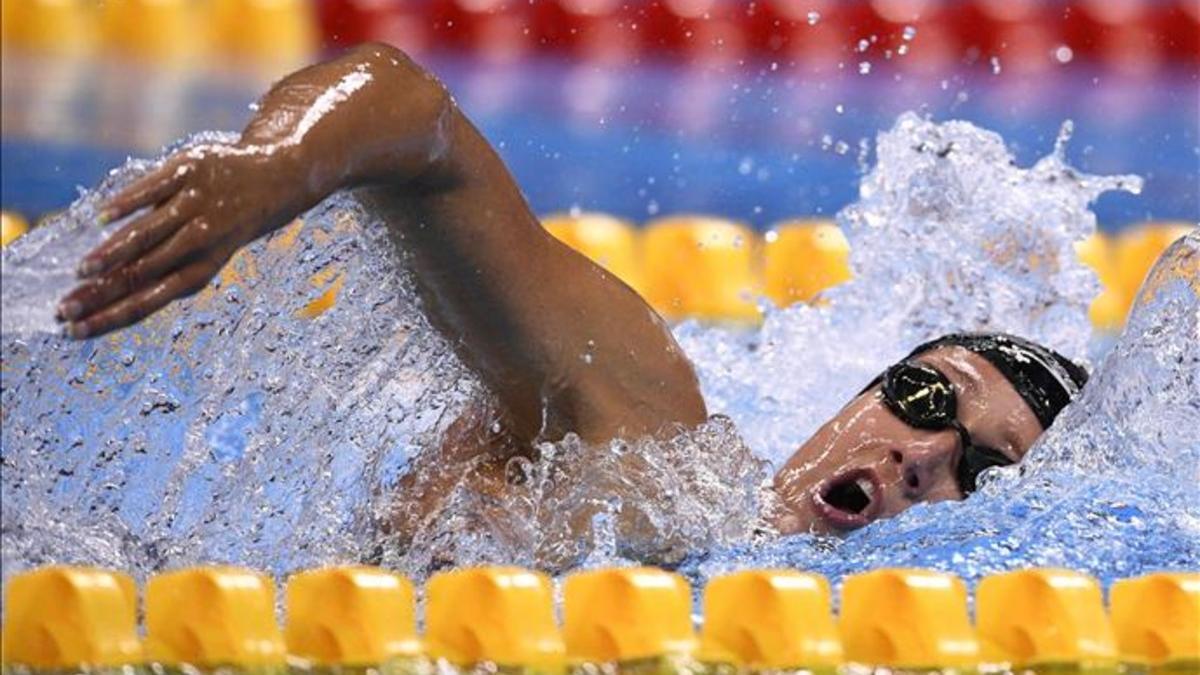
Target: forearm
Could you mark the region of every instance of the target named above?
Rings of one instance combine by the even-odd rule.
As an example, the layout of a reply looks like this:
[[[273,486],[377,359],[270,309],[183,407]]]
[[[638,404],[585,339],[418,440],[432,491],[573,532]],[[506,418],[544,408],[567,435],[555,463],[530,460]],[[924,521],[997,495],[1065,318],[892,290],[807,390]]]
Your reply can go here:
[[[434,174],[446,153],[452,117],[458,113],[443,85],[397,49],[381,44],[363,45],[334,60],[302,69],[279,82],[259,101],[258,110],[242,134],[238,147],[268,159],[269,169],[293,181],[299,210],[308,208],[336,190],[370,184],[403,185],[423,175]]]

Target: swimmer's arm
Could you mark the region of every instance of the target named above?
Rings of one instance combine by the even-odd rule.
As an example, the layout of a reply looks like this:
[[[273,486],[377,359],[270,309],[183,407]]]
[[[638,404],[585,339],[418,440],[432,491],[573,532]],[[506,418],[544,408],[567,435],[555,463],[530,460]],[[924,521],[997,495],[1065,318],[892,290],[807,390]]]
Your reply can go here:
[[[59,311],[75,337],[94,335],[133,323],[176,298],[202,288],[240,246],[280,226],[339,188],[360,188],[381,209],[412,260],[435,322],[501,399],[511,433],[523,440],[555,437],[571,429],[592,441],[659,432],[673,425],[698,425],[706,415],[695,374],[659,317],[628,287],[544,232],[497,154],[462,114],[439,82],[394,48],[368,44],[336,60],[293,73],[270,91],[238,144],[187,151],[115,197],[106,208],[108,217],[121,217],[147,205],[152,207],[80,263],[85,282],[64,299]]]
[[[365,45],[340,58],[300,70],[277,83],[259,102],[258,110],[236,143],[207,143],[186,147],[111,198],[99,211],[101,224],[146,209],[83,258],[77,269],[82,282],[60,302],[57,315],[73,338],[91,337],[133,324],[171,302],[202,289],[240,247],[287,223],[340,188],[372,182],[411,182],[418,174],[435,171],[445,150],[445,127],[454,109],[443,87],[400,52],[387,46]]]
[[[404,250],[409,252],[434,323],[459,347],[459,352],[500,398],[508,430],[517,440],[556,439],[570,430],[595,443],[616,437],[654,434],[703,422],[707,416],[695,373],[661,318],[628,286],[548,234],[535,217],[511,175],[489,143],[455,107],[448,125],[448,145],[438,167],[410,184],[390,183],[370,189],[365,195],[385,216]]]

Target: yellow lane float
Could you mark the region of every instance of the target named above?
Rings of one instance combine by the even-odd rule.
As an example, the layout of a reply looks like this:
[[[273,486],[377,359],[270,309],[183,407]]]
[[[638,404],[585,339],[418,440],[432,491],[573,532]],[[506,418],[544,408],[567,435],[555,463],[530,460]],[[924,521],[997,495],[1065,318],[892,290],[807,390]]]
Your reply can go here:
[[[768,230],[764,236],[764,270],[766,295],[778,305],[784,307],[796,302],[812,302],[821,291],[851,279],[849,263],[849,243],[841,230],[834,222],[826,220],[801,220],[785,221]]]
[[[74,672],[132,672],[143,665],[168,670],[282,673],[288,669],[369,669],[414,675],[458,668],[564,675],[568,672],[804,672],[827,675],[869,672],[963,674],[1189,675],[1200,672],[1200,572],[1157,573],[1114,583],[1107,616],[1098,583],[1087,575],[1061,569],[1031,569],[985,577],[976,590],[976,627],[969,623],[966,586],[954,575],[919,569],[882,569],[845,578],[838,619],[832,618],[829,583],[821,576],[786,570],[750,570],[713,578],[704,592],[703,634],[698,640],[693,627],[691,587],[681,576],[654,568],[599,569],[570,574],[563,583],[563,631],[555,621],[553,583],[543,574],[510,567],[467,568],[437,574],[425,584],[425,640],[418,636],[413,586],[403,577],[374,567],[351,566],[316,569],[291,575],[285,593],[285,631],[276,622],[273,584],[268,576],[237,567],[194,567],[152,576],[145,588],[145,643],[137,638],[137,589],[129,576],[101,569],[50,566],[14,575],[6,583],[0,660],[7,675],[49,675]]]
[[[748,570],[715,578],[706,587],[704,597],[704,620],[700,653],[702,660],[709,663],[726,664],[753,671],[806,671],[812,673],[835,673],[842,662],[842,647],[831,612],[831,595],[828,582],[822,577],[788,570]]]
[[[4,28],[3,33],[6,46],[10,44],[16,48],[44,55],[64,56],[86,54],[96,45],[96,4],[90,0],[4,0]]]
[[[691,621],[691,593],[687,582],[680,576],[653,568],[622,568],[581,572],[568,576],[564,586],[564,633],[568,657],[573,665],[591,664],[603,668],[635,662],[661,662],[665,665],[676,660],[690,658],[697,644]]]
[[[238,567],[196,567],[158,575],[150,579],[146,587],[145,610],[147,659],[170,666],[191,665],[203,668],[234,666],[250,668],[285,667],[285,644],[275,618],[275,597],[273,581],[260,573]]]
[[[134,581],[128,575],[98,569],[52,566],[12,577],[5,590],[2,653],[4,666],[16,665],[45,671],[84,672],[88,669],[139,665],[142,661],[142,648],[137,635],[137,596]]]
[[[1146,672],[1156,675],[1200,673],[1200,572],[1186,573],[1158,573],[1115,582],[1110,593],[1111,614],[1122,661],[1129,665],[1131,673]]]
[[[191,0],[106,0],[102,5],[102,32],[108,51],[152,61],[158,64],[183,62],[196,55],[202,35],[196,29],[197,19],[197,4]]]
[[[977,626],[986,661],[1003,663],[1023,673],[1060,672],[1114,674],[1118,664],[1116,643],[1110,621],[1104,610],[1102,591],[1097,582],[1089,576],[1068,570],[1052,569],[1031,569],[986,577],[978,586],[976,596]]]
[[[968,616],[966,588],[960,579],[952,575],[921,569],[883,569],[847,577],[843,586],[839,626],[846,660],[866,667],[938,672],[947,675],[951,673],[973,673],[981,661],[979,644]]]
[[[488,663],[501,668],[525,668],[544,673],[562,672],[564,662],[564,644],[554,616],[552,585],[549,578],[542,574],[516,568],[469,568],[436,574],[427,584],[425,643],[429,657],[464,667]]]
[[[317,35],[313,4],[308,0],[211,0],[210,19],[213,45],[224,52],[240,58],[276,65],[281,68],[310,59],[317,48]]]
[[[4,211],[0,213],[0,246],[6,247],[14,241],[28,232],[29,228],[27,221],[17,213],[8,211]]]
[[[1096,232],[1075,244],[1075,250],[1079,259],[1096,273],[1101,286],[1101,291],[1093,300],[1089,308],[1089,317],[1094,327],[1104,332],[1118,332],[1123,325],[1129,304],[1129,300],[1118,280],[1113,240],[1102,232]]]
[[[1115,284],[1127,299],[1123,314],[1126,315],[1141,285],[1152,266],[1170,245],[1196,228],[1196,223],[1166,222],[1144,224],[1123,230],[1116,240],[1113,252],[1115,269]]]
[[[651,305],[668,319],[697,318],[707,320],[730,320],[752,322],[760,318],[757,302],[762,293],[759,265],[759,238],[745,224],[703,215],[677,215],[653,221],[646,225],[642,235],[644,270],[644,296]]]
[[[419,657],[422,648],[417,634],[414,595],[411,583],[403,577],[377,568],[352,566],[317,569],[293,575],[287,583],[285,641],[290,654],[321,666],[376,668],[395,659],[413,659]]]

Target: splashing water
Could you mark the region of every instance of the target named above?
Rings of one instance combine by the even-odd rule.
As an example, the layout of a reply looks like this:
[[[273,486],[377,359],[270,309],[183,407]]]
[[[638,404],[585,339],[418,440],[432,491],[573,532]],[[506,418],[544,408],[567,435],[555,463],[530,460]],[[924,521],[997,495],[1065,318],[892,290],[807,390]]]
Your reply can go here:
[[[1179,466],[1200,466],[1196,267],[1200,235],[1175,245],[1147,288],[1121,342],[1104,360],[1079,403],[1068,409],[1020,468],[990,473],[980,494],[965,502],[921,507],[838,540],[806,537],[754,542],[758,497],[771,462],[778,462],[883,366],[925,338],[953,330],[1005,330],[1040,340],[1075,358],[1088,353],[1087,303],[1097,286],[1075,260],[1072,244],[1095,228],[1087,205],[1106,189],[1138,189],[1137,179],[1085,177],[1064,164],[1061,147],[1028,170],[1016,166],[999,137],[962,122],[937,124],[907,114],[878,139],[878,165],[863,181],[860,201],[839,216],[853,244],[854,281],[828,292],[825,305],[770,311],[762,329],[750,335],[684,323],[676,333],[697,366],[714,419],[672,440],[589,446],[572,437],[541,447],[540,461],[512,460],[497,479],[472,460],[442,462],[428,485],[447,480],[434,509],[416,509],[397,497],[462,417],[487,393],[425,320],[403,259],[376,218],[348,195],[334,196],[290,228],[248,248],[222,272],[219,282],[135,328],[79,345],[49,332],[52,303],[70,283],[70,267],[102,234],[91,223],[97,201],[151,166],[133,161],[55,220],[6,250],[3,259],[3,514],[0,523],[4,575],[51,560],[105,564],[137,573],[206,560],[236,562],[281,572],[331,561],[376,560],[419,576],[445,565],[487,561],[566,568],[634,557],[681,563],[695,578],[754,564],[791,564],[835,575],[884,564],[923,564],[968,575],[1025,564],[1067,564],[1110,578],[1158,566],[1193,565],[1200,559],[1200,499]],[[414,518],[420,526],[407,532],[395,523]]]
[[[426,320],[402,252],[396,250],[385,226],[350,195],[336,195],[292,225],[234,257],[211,286],[131,329],[81,344],[61,338],[52,319],[54,303],[74,284],[73,265],[105,235],[94,223],[99,202],[155,165],[136,161],[114,172],[101,186],[3,253],[2,442],[4,507],[0,522],[0,552],[5,576],[29,566],[60,561],[104,565],[141,575],[159,569],[215,560],[283,572],[335,561],[378,560],[418,576],[447,564],[481,560],[559,566],[579,561],[593,550],[590,522],[612,521],[610,552],[677,560],[700,542],[732,543],[757,517],[752,495],[765,474],[764,464],[743,446],[727,420],[718,419],[669,441],[589,447],[572,438],[544,447],[537,465],[505,467],[523,476],[522,485],[497,487],[482,462],[440,454],[455,422],[490,400],[485,389]],[[427,513],[403,500],[402,492],[432,484],[446,496]],[[397,523],[415,512],[423,525],[417,533],[400,532]],[[424,483],[405,483],[415,465],[427,470]],[[208,134],[191,142],[229,142],[230,136]]]
[[[924,341],[955,331],[1005,331],[1040,342],[1085,363],[1091,332],[1086,309],[1099,288],[1093,273],[1077,260],[1073,244],[1095,231],[1095,218],[1087,206],[1107,190],[1140,191],[1141,180],[1133,176],[1103,177],[1084,175],[1066,165],[1062,153],[1071,128],[1066,124],[1053,152],[1030,168],[1018,167],[999,136],[960,121],[937,124],[908,113],[876,140],[877,165],[862,181],[859,201],[837,216],[851,244],[852,280],[825,292],[822,303],[779,310],[767,307],[765,325],[751,340],[691,323],[676,330],[683,348],[697,366],[710,410],[730,415],[752,448],[779,464],[879,372]]]
[[[370,544],[370,500],[387,489],[417,448],[430,443],[466,403],[482,395],[482,388],[418,311],[414,288],[384,230],[349,197],[337,196],[305,215],[305,220],[247,248],[225,267],[215,284],[133,328],[87,343],[72,343],[52,332],[52,304],[73,283],[72,265],[103,236],[93,224],[99,200],[150,168],[150,162],[130,162],[52,222],[32,232],[4,253],[3,284],[3,561],[6,575],[23,566],[58,561],[90,562],[138,571],[202,561],[230,561],[281,571],[334,559],[357,559]],[[208,134],[195,141],[231,140]]]
[[[881,566],[919,566],[953,572],[973,582],[987,574],[1034,566],[1067,567],[1095,575],[1106,585],[1116,579],[1162,569],[1195,569],[1200,562],[1200,231],[1194,231],[1166,251],[1145,284],[1121,340],[1104,358],[1078,400],[1067,408],[1020,465],[987,473],[981,490],[966,501],[917,506],[889,521],[880,521],[843,539],[800,537],[697,554],[683,566],[697,582],[731,570],[757,566],[792,566],[821,572],[833,578]]]

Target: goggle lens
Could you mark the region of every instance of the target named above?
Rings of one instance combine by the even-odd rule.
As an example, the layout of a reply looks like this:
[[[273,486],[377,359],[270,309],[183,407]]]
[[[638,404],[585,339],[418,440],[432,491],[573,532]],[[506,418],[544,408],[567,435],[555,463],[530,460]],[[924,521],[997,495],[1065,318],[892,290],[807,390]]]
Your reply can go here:
[[[942,429],[953,425],[956,416],[957,406],[956,396],[952,385],[945,376],[933,368],[919,364],[901,363],[889,368],[885,374],[882,387],[885,401],[905,422],[917,428],[930,429]]]
[[[941,372],[927,365],[910,362],[903,362],[890,367],[883,376],[881,389],[884,401],[888,408],[907,424],[916,428],[933,430],[951,428],[958,432],[962,440],[963,451],[956,470],[956,483],[965,496],[977,490],[978,476],[991,467],[1012,465],[1012,460],[997,450],[984,446],[975,445],[967,432],[957,421],[957,400],[953,385]]]

